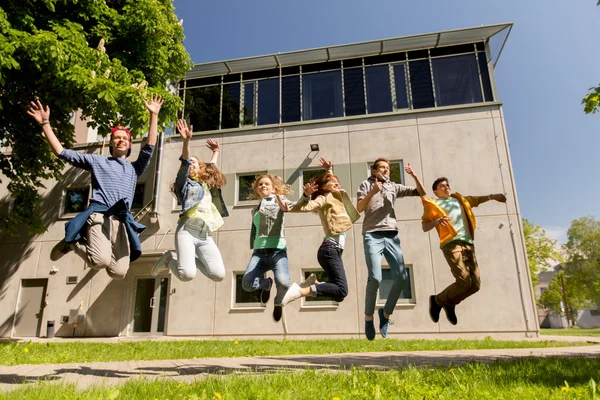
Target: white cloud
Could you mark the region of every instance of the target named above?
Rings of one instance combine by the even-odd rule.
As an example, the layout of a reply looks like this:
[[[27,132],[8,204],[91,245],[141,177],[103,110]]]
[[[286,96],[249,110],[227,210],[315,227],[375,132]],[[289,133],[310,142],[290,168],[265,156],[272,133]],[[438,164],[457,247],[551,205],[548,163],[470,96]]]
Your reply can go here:
[[[567,240],[567,232],[568,228],[551,226],[547,227],[542,226],[542,229],[544,229],[546,233],[550,238],[555,239],[558,243],[559,244],[566,244]]]

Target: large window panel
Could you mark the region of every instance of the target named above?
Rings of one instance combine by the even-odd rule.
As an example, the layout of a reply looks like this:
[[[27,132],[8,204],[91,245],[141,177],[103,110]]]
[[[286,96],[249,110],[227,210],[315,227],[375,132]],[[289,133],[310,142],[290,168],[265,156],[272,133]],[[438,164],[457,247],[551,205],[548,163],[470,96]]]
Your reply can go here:
[[[337,117],[343,116],[342,97],[341,70],[328,72],[309,74],[303,74],[302,79],[302,106],[303,120],[312,120]]]
[[[217,130],[219,126],[220,102],[220,86],[211,86],[201,88],[187,89],[185,95],[185,117],[193,127],[194,131],[202,131]]]
[[[412,102],[413,108],[416,109],[434,107],[433,89],[429,64],[429,60],[420,60],[416,61],[411,61],[409,64],[410,82],[411,86]]]
[[[367,94],[367,109],[369,114],[393,111],[392,110],[392,103],[389,70],[388,65],[382,65],[378,66],[365,67]]]
[[[394,76],[394,82],[396,98],[396,109],[404,109],[409,108],[409,105],[407,95],[407,86],[405,68],[405,64],[397,65],[393,66]]]
[[[432,64],[435,86],[436,97],[438,106],[446,106],[482,102],[482,96],[477,65],[476,63],[475,54],[464,55],[435,59],[432,60]]]
[[[244,83],[244,97],[243,118],[242,125],[254,125],[256,120],[255,117],[255,83],[254,82],[250,83]]]
[[[282,78],[282,122],[291,122],[300,121],[300,76],[286,76]]]
[[[258,81],[258,125],[277,124],[279,123],[279,78],[275,78],[273,79],[269,79]]]
[[[344,86],[345,108],[345,112],[346,116],[361,115],[365,115],[364,83],[363,80],[363,70],[361,66],[357,68],[352,68],[344,69]]]
[[[489,69],[488,64],[487,57],[485,52],[478,52],[478,59],[481,77],[481,79],[483,86],[484,97],[485,101],[494,101],[493,97],[490,79]]]
[[[240,83],[232,83],[234,84],[223,85],[223,97],[222,120],[221,127],[222,129],[237,128],[240,126]]]

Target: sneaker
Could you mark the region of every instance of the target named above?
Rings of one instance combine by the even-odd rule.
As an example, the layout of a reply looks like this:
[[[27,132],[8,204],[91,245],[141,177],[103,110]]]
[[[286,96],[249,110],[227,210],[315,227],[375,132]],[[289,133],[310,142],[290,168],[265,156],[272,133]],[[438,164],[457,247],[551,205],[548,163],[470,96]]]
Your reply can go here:
[[[448,320],[452,325],[457,325],[457,317],[455,311],[455,305],[454,305],[447,304],[443,306],[445,312]]]
[[[295,283],[292,283],[292,284],[286,293],[281,303],[282,306],[284,306],[291,302],[299,299],[302,297],[301,293],[301,289],[299,285]]]
[[[316,284],[315,283],[317,279],[316,274],[312,273],[303,281],[298,285],[302,288],[307,288],[314,284]]]
[[[442,308],[435,300],[436,296],[432,294],[429,298],[429,313],[430,317],[435,324],[439,321],[439,315]]]
[[[390,319],[384,317],[384,312],[383,308],[378,309],[379,321],[379,326],[380,332],[383,338],[387,338],[388,334],[388,328],[390,324]]]
[[[50,258],[52,261],[56,261],[71,251],[72,251],[72,247],[71,245],[66,243],[64,239],[63,239],[55,245],[52,249],[50,254]]]
[[[269,282],[269,286],[267,289],[263,289],[261,290],[260,299],[262,305],[266,304],[270,298],[270,293],[273,283],[273,279],[269,277],[270,278],[267,278]]]
[[[163,254],[155,264],[152,269],[151,273],[154,277],[158,275],[162,272],[169,269],[168,264],[169,261],[172,257],[172,252],[170,251],[165,251]]]
[[[281,320],[283,311],[283,307],[280,305],[276,305],[274,306],[273,315],[272,313],[274,322],[278,322]]]
[[[365,334],[368,340],[371,341],[375,339],[376,333],[373,320],[365,320]]]

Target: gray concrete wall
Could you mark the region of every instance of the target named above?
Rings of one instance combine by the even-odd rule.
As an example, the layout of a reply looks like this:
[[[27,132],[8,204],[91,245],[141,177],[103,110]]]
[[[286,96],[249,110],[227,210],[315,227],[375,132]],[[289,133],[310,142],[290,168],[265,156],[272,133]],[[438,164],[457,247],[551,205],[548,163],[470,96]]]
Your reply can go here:
[[[473,106],[473,107],[300,124],[278,128],[233,130],[194,136],[191,152],[208,161],[211,152],[204,145],[208,136],[223,143],[218,164],[229,180],[223,192],[231,214],[215,238],[224,258],[228,274],[223,282],[213,283],[200,274],[191,282],[180,282],[171,275],[166,334],[224,337],[280,337],[283,333],[282,324],[271,321],[272,301],[266,307],[238,308],[234,306],[234,272],[243,272],[251,255],[249,247],[250,205],[236,204],[236,174],[263,171],[281,175],[293,185],[296,193],[290,197],[295,200],[301,192],[298,169],[317,167],[320,156],[332,160],[343,187],[355,200],[358,184],[369,176],[367,164],[380,156],[410,162],[429,190],[434,179],[443,175],[449,178],[453,191],[475,195],[506,192],[507,204],[489,202],[475,209],[478,225],[475,236],[477,255],[482,277],[482,290],[457,308],[459,324],[452,327],[442,314],[439,324],[431,323],[428,314],[428,297],[451,283],[453,278],[440,250],[436,232],[423,233],[420,222],[422,207],[419,198],[403,198],[396,203],[399,232],[406,263],[413,267],[414,302],[399,304],[392,318],[396,323],[390,327],[391,336],[430,337],[480,337],[488,335],[522,337],[536,335],[539,329],[524,249],[516,196],[500,105]],[[149,276],[151,266],[162,251],[174,248],[173,236],[179,214],[168,188],[178,169],[182,142],[173,136],[165,143],[159,207],[159,223],[152,225],[148,215],[141,221],[150,227],[141,237],[145,255],[133,264],[125,281],[111,281],[104,271],[95,272],[84,268],[84,263],[71,253],[55,264],[60,272],[50,276],[49,249],[63,237],[64,220],[56,220],[63,190],[74,180],[89,180],[89,175],[67,168],[63,182],[49,182],[46,195],[48,232],[38,237],[2,238],[0,252],[10,255],[6,271],[0,278],[0,296],[4,306],[0,312],[1,336],[10,336],[21,278],[49,277],[48,302],[43,318],[56,320],[59,334],[72,335],[72,327],[59,325],[60,317],[84,301],[87,314],[85,325],[75,335],[104,336],[131,334],[133,285],[136,277]],[[362,337],[365,287],[367,275],[363,252],[361,218],[349,232],[343,257],[349,284],[349,297],[337,306],[308,307],[299,301],[286,307],[286,323],[289,337]],[[308,214],[290,214],[285,218],[291,281],[301,280],[303,268],[319,268],[315,255],[323,235],[318,216]],[[71,275],[79,276],[78,285],[66,285],[65,278]],[[309,153],[309,144],[319,143],[320,153]],[[141,180],[152,182],[153,164]],[[152,185],[146,186],[146,199],[150,200]]]

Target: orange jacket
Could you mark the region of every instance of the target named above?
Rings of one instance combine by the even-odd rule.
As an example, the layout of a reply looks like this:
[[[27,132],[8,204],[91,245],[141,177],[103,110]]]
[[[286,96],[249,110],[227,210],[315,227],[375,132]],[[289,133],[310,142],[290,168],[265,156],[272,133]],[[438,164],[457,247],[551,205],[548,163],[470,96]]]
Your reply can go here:
[[[481,202],[481,196],[463,196],[458,193],[452,193],[451,197],[455,198],[459,201],[466,216],[470,235],[474,240],[474,232],[476,228],[476,220],[472,210],[473,207],[477,207]],[[424,208],[424,212],[422,218],[423,223],[430,222],[447,215],[445,211],[438,205],[434,199],[429,199],[422,196],[421,198]],[[443,246],[456,236],[457,233],[454,227],[449,223],[446,227],[440,224],[435,227],[440,238],[440,247]]]

